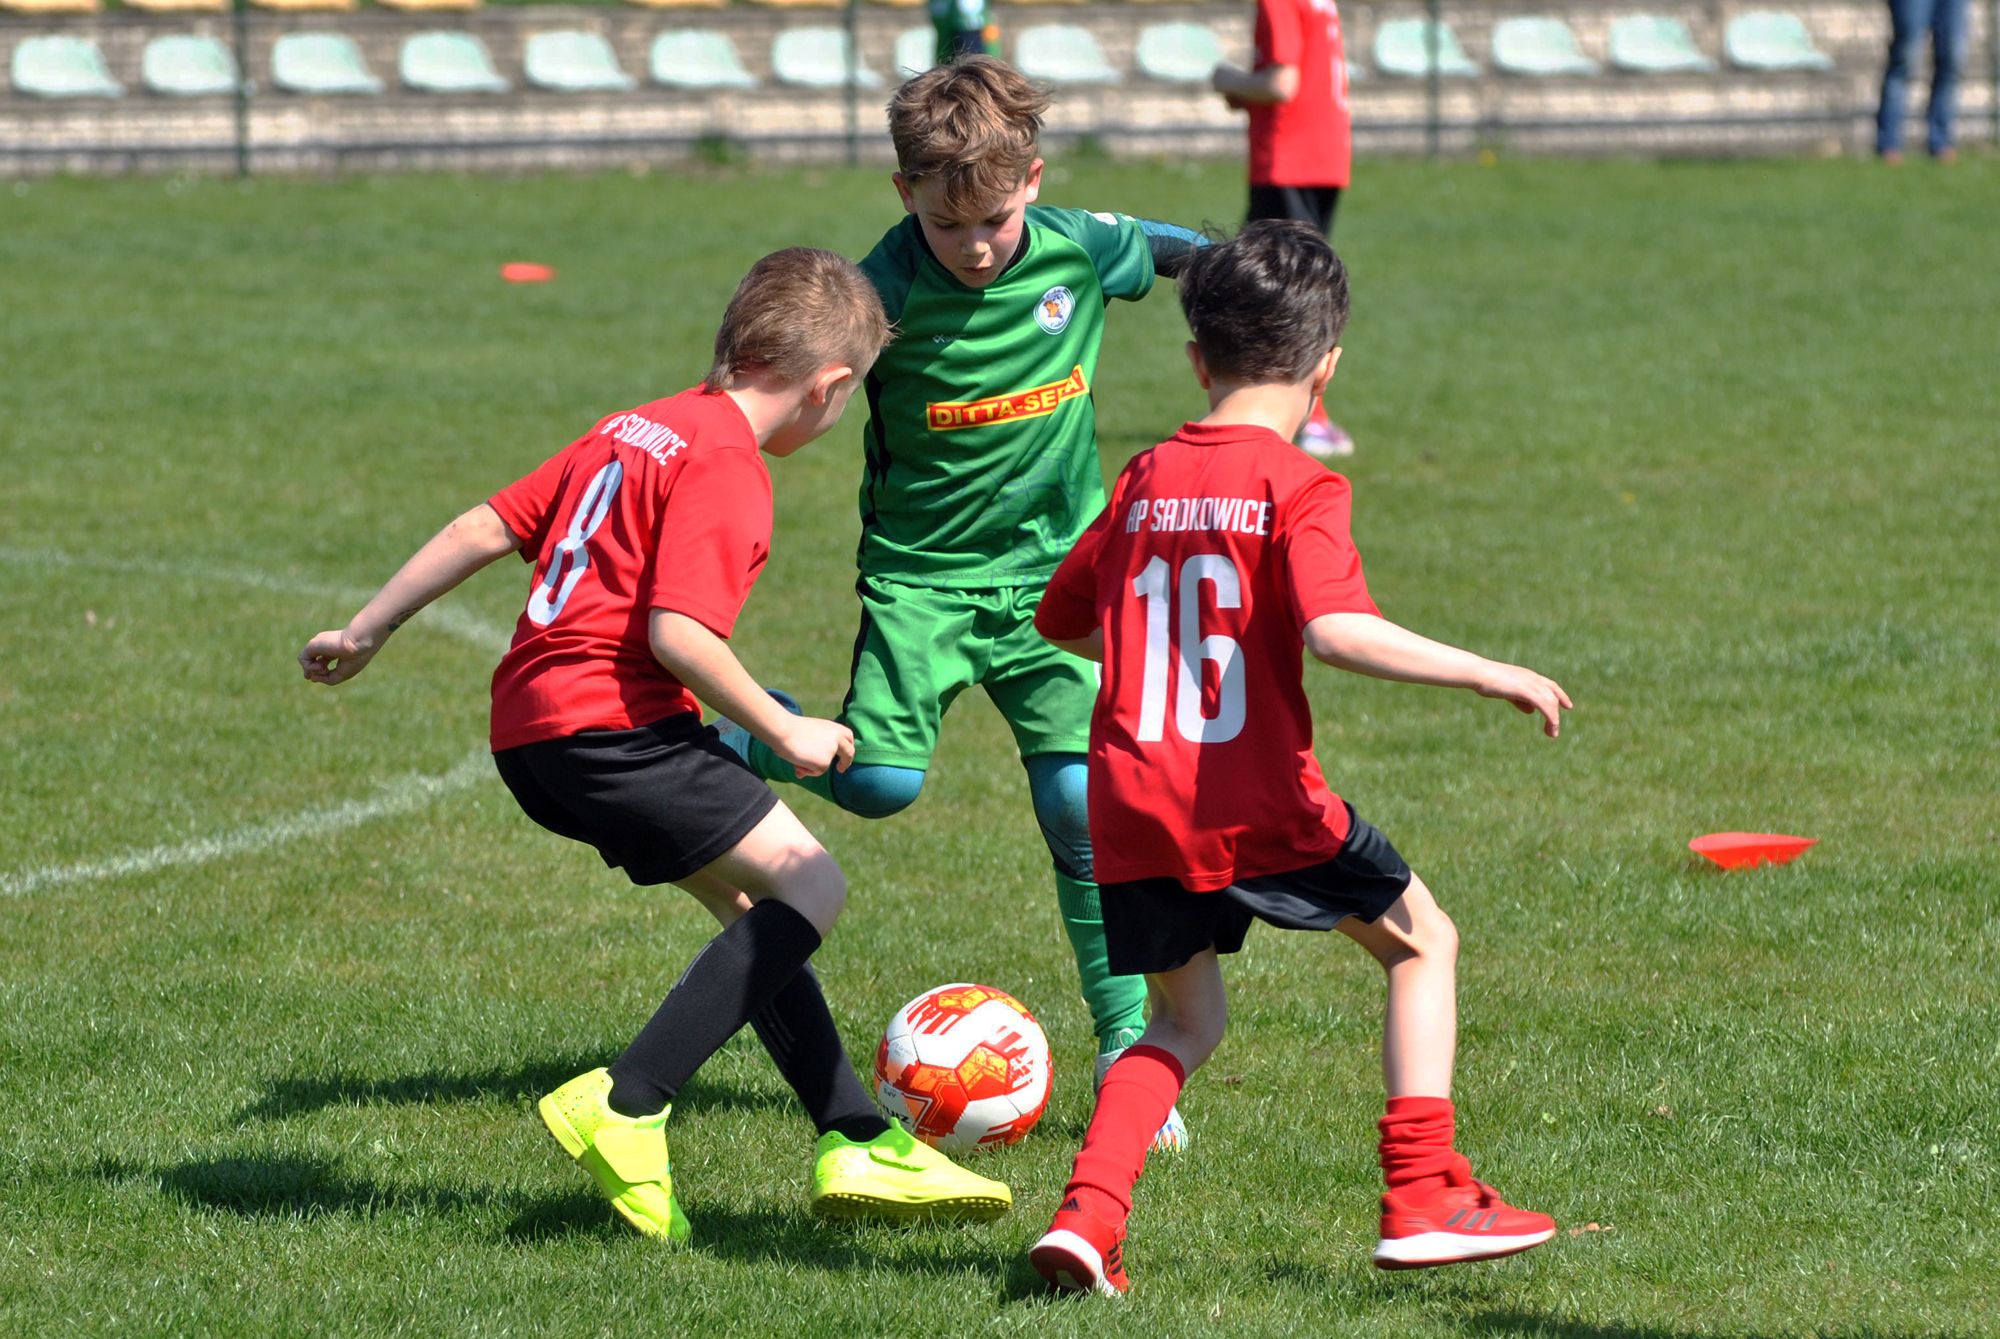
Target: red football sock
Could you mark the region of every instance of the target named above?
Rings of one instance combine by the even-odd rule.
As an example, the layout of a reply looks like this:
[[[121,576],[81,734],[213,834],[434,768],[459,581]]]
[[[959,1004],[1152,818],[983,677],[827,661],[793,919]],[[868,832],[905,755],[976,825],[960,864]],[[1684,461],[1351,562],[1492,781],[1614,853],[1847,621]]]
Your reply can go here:
[[[1445,1097],[1392,1097],[1387,1100],[1386,1114],[1378,1123],[1380,1134],[1379,1156],[1388,1190],[1412,1205],[1422,1203],[1452,1180],[1469,1177],[1469,1164],[1454,1149],[1455,1124],[1453,1103]]]
[[[1063,1209],[1074,1206],[1115,1224],[1122,1224],[1131,1211],[1131,1191],[1142,1170],[1148,1148],[1177,1099],[1185,1080],[1185,1071],[1176,1057],[1162,1048],[1142,1044],[1131,1047],[1112,1065],[1098,1091],[1096,1106],[1064,1194]]]

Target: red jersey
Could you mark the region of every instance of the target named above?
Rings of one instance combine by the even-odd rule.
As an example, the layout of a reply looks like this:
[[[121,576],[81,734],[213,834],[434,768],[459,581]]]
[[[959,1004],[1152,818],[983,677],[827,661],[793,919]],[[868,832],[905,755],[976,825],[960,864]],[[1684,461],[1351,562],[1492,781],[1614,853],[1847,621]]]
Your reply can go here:
[[[1302,685],[1303,627],[1314,617],[1334,612],[1376,613],[1349,532],[1349,484],[1266,428],[1188,423],[1176,436],[1135,458],[1120,475],[1106,507],[1054,575],[1035,618],[1038,631],[1058,640],[1080,640],[1103,628],[1103,673],[1092,721],[1089,761],[1089,825],[1100,883],[1169,876],[1195,892],[1219,889],[1239,879],[1303,868],[1337,855],[1347,835],[1346,807],[1328,789],[1311,748],[1311,716]]]
[[[1299,70],[1299,90],[1289,103],[1249,106],[1250,180],[1252,185],[1346,187],[1350,180],[1351,132],[1346,66],[1340,19],[1335,0],[1259,0],[1254,39],[1256,70],[1283,65]]]
[[[768,554],[772,520],[770,477],[747,419],[728,396],[695,389],[607,417],[581,438],[488,501],[509,529],[523,540],[522,557],[534,564],[535,581],[510,647],[492,677],[491,743],[495,751],[590,729],[626,729],[699,708],[692,694],[658,662],[649,643],[649,613],[656,608],[683,613],[726,638]]]

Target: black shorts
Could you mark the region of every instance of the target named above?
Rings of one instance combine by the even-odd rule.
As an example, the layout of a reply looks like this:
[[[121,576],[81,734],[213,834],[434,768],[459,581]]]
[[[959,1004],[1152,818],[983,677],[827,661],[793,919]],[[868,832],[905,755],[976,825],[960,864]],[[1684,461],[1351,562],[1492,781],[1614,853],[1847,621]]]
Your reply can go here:
[[[1158,973],[1177,969],[1206,949],[1229,954],[1240,950],[1253,919],[1287,929],[1331,930],[1349,915],[1372,924],[1401,897],[1412,879],[1412,871],[1382,833],[1348,808],[1350,830],[1340,853],[1330,860],[1297,870],[1248,878],[1217,891],[1191,892],[1174,879],[1165,877],[1101,885],[1100,894],[1110,973],[1117,975]]]
[[[1246,222],[1267,219],[1292,219],[1313,225],[1325,236],[1330,237],[1335,211],[1342,188],[1331,186],[1277,186],[1252,184],[1249,188],[1249,204]]]
[[[528,816],[551,832],[594,846],[609,867],[622,867],[634,885],[653,885],[682,879],[731,850],[777,805],[777,796],[692,712],[683,712],[634,729],[589,731],[506,749],[493,755],[499,774]]]

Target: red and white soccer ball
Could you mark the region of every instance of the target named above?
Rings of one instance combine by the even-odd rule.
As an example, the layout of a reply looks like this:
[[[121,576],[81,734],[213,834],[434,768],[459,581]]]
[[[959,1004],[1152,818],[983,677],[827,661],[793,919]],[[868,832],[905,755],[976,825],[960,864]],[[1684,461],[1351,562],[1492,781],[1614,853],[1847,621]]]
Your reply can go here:
[[[912,999],[892,1017],[879,1046],[875,1063],[876,1098],[882,1110],[926,1143],[950,1153],[1013,1144],[1025,1136],[1045,1111],[1051,1087],[1051,1059],[1045,1035],[1031,1013],[1017,1000],[1003,991],[977,984],[957,983],[937,987]]]

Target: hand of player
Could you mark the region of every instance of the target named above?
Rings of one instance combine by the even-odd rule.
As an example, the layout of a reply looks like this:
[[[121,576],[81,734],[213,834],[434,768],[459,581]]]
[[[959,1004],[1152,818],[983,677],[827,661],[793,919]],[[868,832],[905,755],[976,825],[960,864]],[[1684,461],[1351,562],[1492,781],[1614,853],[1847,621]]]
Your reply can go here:
[[[310,640],[298,657],[305,678],[310,681],[331,685],[340,684],[356,676],[370,662],[380,643],[361,641],[345,630],[330,630],[319,633]]]
[[[1574,707],[1571,700],[1559,684],[1543,675],[1521,666],[1489,662],[1488,671],[1474,687],[1481,696],[1509,701],[1523,714],[1540,714],[1545,735],[1553,739],[1560,734],[1560,710]]]
[[[823,775],[831,766],[844,772],[853,761],[855,742],[852,730],[836,721],[810,717],[792,717],[784,736],[774,744],[775,751],[786,761],[792,764],[801,778]]]

